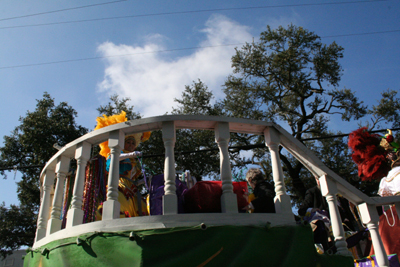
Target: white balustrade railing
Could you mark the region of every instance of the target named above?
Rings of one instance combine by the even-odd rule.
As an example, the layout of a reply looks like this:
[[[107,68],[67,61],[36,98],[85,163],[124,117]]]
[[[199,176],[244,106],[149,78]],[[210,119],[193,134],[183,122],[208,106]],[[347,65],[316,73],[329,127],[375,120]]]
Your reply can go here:
[[[108,141],[108,145],[110,149],[110,162],[111,162],[109,170],[108,179],[107,200],[103,204],[103,220],[111,220],[119,218],[120,212],[120,204],[118,201],[118,195],[119,173],[119,158],[121,150],[124,146],[124,137],[123,133],[119,130],[115,130],[110,132]]]
[[[42,186],[42,196],[41,203],[38,216],[37,228],[35,241],[37,241],[41,239],[46,236],[47,223],[49,215],[50,205],[50,196],[51,188],[53,185],[54,181],[55,173],[53,169],[49,169],[45,171]]]
[[[290,217],[291,215],[291,206],[290,197],[286,193],[286,192],[282,167],[279,156],[280,137],[277,131],[272,128],[274,127],[267,127],[264,132],[265,142],[269,149],[271,156],[271,163],[276,194],[275,199],[275,207],[277,213],[284,213]]]
[[[230,138],[229,124],[225,122],[218,122],[215,129],[215,138],[219,148],[220,152],[220,176],[222,184],[221,209],[223,213],[237,213],[238,206],[237,205],[237,200],[236,196],[233,192],[232,177],[230,163],[230,159],[229,155],[228,146]]]
[[[83,197],[83,193],[85,177],[85,169],[87,162],[90,158],[91,146],[88,142],[82,142],[77,144],[75,152],[75,158],[77,162],[77,168],[74,186],[73,191],[73,195],[71,204],[71,208],[68,211],[66,228],[69,228],[73,226],[78,225],[82,223],[84,214],[82,209]]]
[[[57,159],[57,163],[55,171],[57,180],[56,179],[55,195],[53,199],[52,211],[51,212],[51,217],[48,222],[47,227],[47,236],[57,231],[61,230],[62,221],[60,220],[61,214],[63,197],[64,193],[64,188],[63,188],[68,171],[70,162],[69,157],[61,156]]]
[[[176,138],[176,130],[174,121],[167,121],[162,123],[162,137],[164,142],[165,152],[164,177],[165,182],[163,201],[163,215],[172,215],[178,213],[177,203],[178,203],[176,194],[175,175],[175,166],[174,149]]]
[[[331,224],[332,226],[332,231],[335,238],[335,245],[337,249],[337,253],[340,254],[345,255],[350,253],[347,248],[347,244],[345,240],[344,230],[342,226],[342,221],[340,217],[339,209],[338,208],[336,195],[338,191],[337,192],[337,187],[335,183],[324,175],[319,178],[321,186],[321,191],[322,195],[326,197],[326,201],[327,201],[330,213]]]
[[[143,229],[196,224],[207,221],[212,224],[230,224],[245,225],[269,222],[273,225],[295,224],[290,198],[286,191],[281,163],[279,156],[279,147],[281,146],[294,156],[314,175],[320,179],[322,194],[326,197],[330,212],[333,234],[335,238],[338,254],[349,255],[344,235],[344,231],[337,206],[336,194],[340,194],[359,207],[363,222],[370,231],[379,266],[388,266],[387,256],[378,231],[378,217],[376,206],[398,203],[395,208],[400,215],[400,197],[370,198],[344,180],[325,166],[309,149],[278,125],[272,123],[252,120],[194,115],[167,115],[131,121],[103,128],[89,133],[66,145],[49,160],[41,174],[41,204],[38,216],[37,229],[34,247],[42,245],[53,240],[87,232],[136,228]],[[119,219],[120,205],[118,201],[119,155],[124,143],[125,135],[161,129],[165,150],[164,178],[165,182],[165,193],[163,197],[163,216],[147,216]],[[221,214],[178,214],[175,180],[175,165],[174,150],[176,139],[176,129],[195,129],[214,130],[215,139],[220,151],[220,176],[222,183]],[[275,187],[275,213],[261,214],[248,214],[238,213],[238,204],[233,189],[228,147],[231,132],[264,135],[266,145],[269,149]],[[107,199],[103,204],[103,215],[101,221],[82,224],[83,216],[82,204],[85,174],[85,167],[89,159],[92,147],[108,140],[111,153],[111,161],[107,185]],[[66,229],[61,229],[60,213],[64,194],[63,186],[70,162],[74,158],[78,161],[71,205],[67,214]],[[51,193],[56,179],[53,201],[51,204]]]

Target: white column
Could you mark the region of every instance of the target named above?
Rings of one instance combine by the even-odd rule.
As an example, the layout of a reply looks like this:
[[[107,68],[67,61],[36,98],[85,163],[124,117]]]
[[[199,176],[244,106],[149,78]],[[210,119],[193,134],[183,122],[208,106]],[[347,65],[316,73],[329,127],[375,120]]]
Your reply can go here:
[[[57,231],[61,230],[61,226],[62,222],[60,218],[62,206],[64,187],[65,178],[68,172],[70,163],[70,159],[64,156],[60,156],[57,161],[56,170],[55,168],[56,174],[56,179],[57,177],[56,183],[55,194],[53,200],[53,204],[50,218],[47,225],[47,236]]]
[[[55,173],[54,169],[47,169],[45,175],[43,183],[43,193],[40,206],[38,217],[38,222],[37,226],[35,242],[45,237],[46,235],[46,230],[49,213],[50,205],[51,198],[50,197],[51,190],[54,183]]]
[[[275,202],[275,207],[276,213],[283,213],[288,215],[288,218],[293,216],[291,203],[290,196],[287,195],[284,181],[284,177],[280,159],[279,151],[280,139],[278,132],[272,128],[268,127],[264,132],[265,142],[269,149],[271,157],[271,163],[273,175],[275,190],[276,195],[274,200]]]
[[[363,223],[366,224],[369,231],[374,249],[377,262],[379,266],[384,267],[389,267],[389,263],[388,258],[381,239],[379,232],[378,221],[379,223],[379,216],[376,209],[375,205],[370,205],[366,203],[363,203],[358,205],[362,220]]]
[[[230,134],[229,123],[225,122],[219,122],[215,128],[215,139],[220,151],[220,177],[222,182],[222,186],[221,207],[222,213],[238,213],[237,197],[233,190],[232,177],[231,170],[229,153],[228,146],[230,138]]]
[[[337,197],[336,199],[337,190],[337,186],[332,180],[328,179],[326,175],[324,175],[319,178],[321,190],[322,195],[325,197],[329,207],[329,211],[333,234],[335,239],[335,245],[337,249],[337,254],[348,256],[352,256],[350,252],[347,248],[347,244],[345,240],[345,235],[344,230],[337,203]]]
[[[118,200],[118,196],[119,172],[119,166],[120,164],[119,159],[121,151],[124,146],[124,139],[125,137],[123,132],[119,130],[114,131],[110,132],[109,137],[108,145],[110,149],[110,164],[108,178],[107,200],[103,204],[103,209],[102,220],[111,220],[120,218],[120,204]]]
[[[89,159],[91,151],[91,146],[88,142],[83,142],[78,144],[75,153],[75,158],[77,161],[77,168],[71,204],[71,208],[68,210],[66,228],[72,227],[73,226],[82,224],[83,220],[83,216],[84,214],[82,208],[83,197],[83,193],[85,177],[85,170],[87,162]]]
[[[163,197],[163,215],[172,214],[178,214],[175,178],[175,166],[174,149],[176,138],[176,131],[174,121],[162,122],[162,134],[164,143],[165,151],[164,177],[164,182],[165,186],[164,189],[165,193]]]

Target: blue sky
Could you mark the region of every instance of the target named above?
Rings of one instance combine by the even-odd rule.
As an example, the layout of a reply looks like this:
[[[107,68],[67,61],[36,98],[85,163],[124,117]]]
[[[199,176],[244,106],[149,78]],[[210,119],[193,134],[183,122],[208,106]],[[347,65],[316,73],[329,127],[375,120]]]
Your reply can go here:
[[[98,1],[2,0],[0,12],[0,89],[2,94],[0,137],[7,135],[19,124],[18,118],[35,109],[37,99],[41,99],[45,90],[58,102],[65,101],[78,111],[77,123],[90,129],[94,128],[98,107],[107,103],[110,95],[115,94],[132,99],[131,103],[143,117],[162,115],[170,111],[174,104],[173,99],[180,96],[185,86],[200,78],[218,98],[222,96],[221,86],[232,71],[230,61],[235,48],[258,38],[268,25],[274,28],[292,23],[314,32],[322,37],[322,42],[328,44],[335,41],[345,49],[341,62],[344,72],[339,86],[354,90],[358,98],[370,106],[376,104],[382,91],[389,89],[400,90],[400,28],[398,16],[400,9],[400,0],[376,1],[281,0],[277,1],[236,0],[224,1],[132,1]],[[5,201],[7,205],[17,203],[14,174],[9,172],[7,180],[0,179],[0,202]],[[356,129],[356,123],[344,124],[336,117],[331,122],[332,128],[346,132]],[[16,181],[21,176],[17,172]]]

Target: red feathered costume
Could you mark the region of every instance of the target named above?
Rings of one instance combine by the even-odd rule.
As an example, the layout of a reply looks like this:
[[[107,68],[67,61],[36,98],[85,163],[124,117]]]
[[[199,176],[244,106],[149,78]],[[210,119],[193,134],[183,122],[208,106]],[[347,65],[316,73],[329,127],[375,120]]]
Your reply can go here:
[[[358,174],[362,181],[369,181],[373,180],[380,179],[386,176],[390,169],[390,167],[387,163],[386,158],[386,153],[384,149],[380,145],[380,137],[374,133],[373,135],[369,134],[366,127],[364,127],[352,132],[349,136],[348,146],[353,150],[352,158],[354,162],[358,165]]]

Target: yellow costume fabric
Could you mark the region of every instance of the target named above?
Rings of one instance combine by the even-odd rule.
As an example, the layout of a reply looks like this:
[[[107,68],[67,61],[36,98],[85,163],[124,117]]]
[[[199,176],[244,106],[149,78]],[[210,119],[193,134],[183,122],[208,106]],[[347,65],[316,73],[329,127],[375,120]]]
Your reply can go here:
[[[126,159],[120,162],[120,167],[119,192],[118,200],[121,205],[121,212],[120,217],[132,217],[139,216],[148,215],[147,207],[146,206],[146,202],[140,199],[141,203],[141,214],[139,214],[138,201],[137,193],[138,189],[134,182],[138,179],[141,174],[141,170],[139,161],[135,158],[129,158],[131,159]]]

